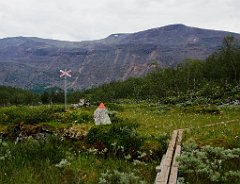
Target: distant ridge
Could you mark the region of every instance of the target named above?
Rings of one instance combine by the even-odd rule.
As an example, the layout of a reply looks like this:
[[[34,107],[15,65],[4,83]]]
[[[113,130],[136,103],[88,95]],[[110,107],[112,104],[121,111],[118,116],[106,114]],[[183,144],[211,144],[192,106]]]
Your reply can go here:
[[[117,33],[109,35],[107,38],[93,41],[73,42],[45,39],[30,37],[17,37],[0,39],[0,85],[4,85],[13,86],[31,89],[36,88],[63,87],[63,82],[59,77],[59,69],[71,69],[73,77],[68,80],[69,87],[76,89],[83,89],[117,80],[124,80],[130,77],[135,77],[145,75],[155,67],[154,63],[161,67],[169,67],[174,66],[187,58],[200,59],[204,59],[210,54],[220,48],[224,37],[232,34],[235,38],[240,39],[240,35],[232,32],[220,31],[191,27],[181,24],[174,24],[133,33]]]

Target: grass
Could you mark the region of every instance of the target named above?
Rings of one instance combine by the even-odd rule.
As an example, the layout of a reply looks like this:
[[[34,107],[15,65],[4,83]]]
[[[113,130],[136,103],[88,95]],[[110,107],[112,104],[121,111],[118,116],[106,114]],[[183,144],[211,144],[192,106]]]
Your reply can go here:
[[[125,110],[122,112],[120,112],[120,117],[125,118],[132,120],[136,120],[141,125],[138,130],[140,134],[146,136],[153,135],[157,136],[163,132],[171,133],[174,129],[193,128],[199,128],[206,125],[234,120],[240,120],[240,107],[230,108],[226,107],[220,109],[220,114],[214,115],[216,114],[205,114],[190,112],[185,113],[183,109],[178,107],[172,106],[167,107],[165,106],[156,105],[152,107],[146,104],[132,104],[130,105],[122,105]]]
[[[160,156],[145,163],[148,164],[137,164],[133,161],[130,161],[123,158],[111,157],[106,158],[102,156],[91,154],[80,149],[81,143],[64,143],[60,141],[56,141],[41,143],[37,143],[33,140],[29,142],[15,145],[14,142],[8,142],[8,146],[4,146],[0,142],[0,163],[1,167],[0,174],[0,183],[31,183],[35,184],[48,183],[89,183],[91,184],[98,183],[101,173],[115,170],[127,172],[133,172],[143,180],[153,184],[155,176],[155,166],[159,164]],[[184,137],[183,142],[193,138],[197,142],[199,146],[207,145],[218,146],[228,148],[240,147],[240,107],[227,107],[203,106],[191,107],[169,106],[154,104],[142,103],[134,104],[109,104],[109,110],[117,111],[116,115],[118,119],[128,119],[128,122],[136,122],[140,125],[137,128],[138,135],[148,139],[149,145],[154,148],[150,140],[153,136],[157,139],[166,134],[170,135],[174,129],[187,128],[184,132]],[[9,125],[13,125],[22,121],[27,124],[49,125],[56,129],[64,129],[70,126],[73,122],[89,126],[94,126],[92,115],[96,107],[86,108],[78,110],[63,111],[63,106],[48,106],[28,107],[8,107],[0,108],[0,132],[6,131]],[[70,164],[60,168],[56,166],[63,159],[67,159]],[[206,125],[229,121],[233,121],[232,123],[206,127]],[[210,110],[218,108],[219,113],[214,114]]]
[[[198,144],[201,148],[204,145],[209,145],[217,147],[225,147],[226,149],[231,148],[240,148],[240,120],[238,119],[239,120],[233,121],[230,123],[223,123],[218,125],[207,127],[200,127],[194,128],[190,130],[186,130],[184,134],[184,140],[190,139],[194,139]]]
[[[0,164],[1,168],[0,173],[0,179],[1,183],[6,183],[10,184],[15,183],[38,184],[49,183],[53,184],[66,183],[72,184],[77,183],[87,183],[92,184],[97,183],[101,173],[108,171],[116,170],[124,172],[133,172],[140,176],[143,180],[151,181],[155,174],[154,168],[157,162],[152,162],[147,165],[137,164],[137,165],[132,162],[129,162],[124,159],[117,159],[111,157],[107,159],[92,154],[66,150],[60,141],[52,140],[50,138],[49,142],[37,142],[33,140],[29,140],[25,143],[21,143],[16,144],[9,142],[5,145],[0,145],[1,151],[1,156]],[[66,159],[68,163],[64,166],[58,168],[57,165],[62,159]]]

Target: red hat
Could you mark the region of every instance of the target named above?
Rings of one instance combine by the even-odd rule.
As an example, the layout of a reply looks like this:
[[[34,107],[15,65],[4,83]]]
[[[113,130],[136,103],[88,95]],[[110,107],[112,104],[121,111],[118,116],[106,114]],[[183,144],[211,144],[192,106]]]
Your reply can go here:
[[[104,103],[100,103],[99,107],[97,108],[101,109],[105,109]]]

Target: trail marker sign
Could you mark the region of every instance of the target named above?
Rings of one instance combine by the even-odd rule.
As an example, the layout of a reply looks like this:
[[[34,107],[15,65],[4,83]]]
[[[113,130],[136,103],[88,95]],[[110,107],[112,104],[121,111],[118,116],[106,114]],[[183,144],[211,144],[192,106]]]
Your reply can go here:
[[[64,105],[65,103],[64,108],[65,106],[65,112],[67,108],[67,77],[71,77],[71,73],[70,75],[71,70],[65,70],[67,69],[63,70],[60,70],[61,74],[60,72],[60,78],[64,77],[64,89],[65,87],[64,91],[64,95],[65,99],[64,97],[65,101],[64,99],[65,102]]]
[[[60,77],[65,77],[63,76],[67,77],[71,77],[71,73],[70,75],[71,70],[66,71],[60,70],[61,74],[60,73]]]

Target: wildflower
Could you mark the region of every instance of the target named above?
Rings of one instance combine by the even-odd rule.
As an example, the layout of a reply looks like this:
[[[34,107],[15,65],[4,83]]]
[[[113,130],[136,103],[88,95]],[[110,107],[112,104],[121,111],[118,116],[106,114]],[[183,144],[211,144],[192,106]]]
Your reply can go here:
[[[100,152],[105,153],[109,150],[106,148],[105,148]]]
[[[86,151],[88,151],[88,153],[92,153],[96,155],[98,153],[98,149],[90,148]]]
[[[2,146],[6,147],[7,146],[9,145],[5,142],[2,142]]]
[[[62,168],[69,165],[71,164],[66,160],[68,159],[62,159],[59,163],[54,166],[61,168]]]
[[[142,152],[138,151],[138,152],[140,155],[138,157],[139,159],[144,157],[148,155],[144,152]]]
[[[123,157],[127,160],[130,160],[131,159],[131,155],[129,154]]]
[[[138,160],[133,160],[133,165],[148,165],[146,163]]]

